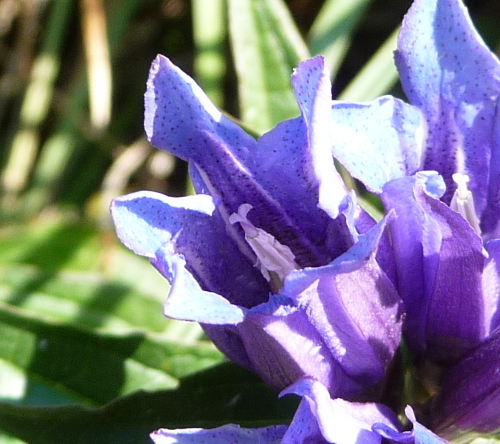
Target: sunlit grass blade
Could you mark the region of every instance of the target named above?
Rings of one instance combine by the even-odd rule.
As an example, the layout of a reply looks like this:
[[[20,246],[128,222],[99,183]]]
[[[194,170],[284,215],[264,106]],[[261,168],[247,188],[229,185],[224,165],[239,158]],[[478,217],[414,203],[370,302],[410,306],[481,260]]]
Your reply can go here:
[[[46,118],[51,104],[55,82],[59,73],[61,58],[61,49],[70,21],[70,17],[74,4],[73,0],[62,0],[51,3],[50,15],[44,33],[40,51],[34,61],[31,73],[31,79],[25,94],[21,110],[19,122],[19,128],[13,140],[10,154],[2,178],[2,184],[5,194],[4,206],[13,206],[18,195],[25,187],[37,155],[40,141],[40,126]]]
[[[99,130],[107,126],[111,116],[111,106],[112,84],[111,65],[108,46],[106,20],[103,0],[80,0],[81,7],[83,40],[85,49],[89,90],[90,121],[93,127]]]
[[[334,78],[343,61],[345,55],[350,45],[352,37],[361,18],[369,5],[371,0],[327,0],[320,11],[313,24],[309,32],[308,39],[308,44],[311,54],[315,55],[320,54],[324,55],[330,68],[332,77]]]
[[[223,107],[224,101],[223,80],[226,70],[226,65],[224,53],[224,42],[226,34],[225,0],[192,0],[193,35],[196,51],[196,55],[194,63],[195,75],[198,82],[203,89],[216,106]]]
[[[398,76],[393,57],[393,53],[397,45],[397,36],[399,32],[399,26],[387,39],[363,68],[349,84],[339,95],[339,99],[351,101],[366,101],[371,100],[388,92],[397,81]]]
[[[245,123],[259,132],[267,131],[282,120],[298,115],[298,110],[291,87],[290,78],[293,69],[302,60],[308,58],[308,51],[284,3],[280,0],[229,0],[229,12],[230,34],[237,75],[241,117]]]
[[[159,428],[205,427],[210,428],[229,423],[240,424],[244,427],[257,427],[273,424],[287,423],[297,407],[299,398],[294,396],[279,398],[274,391],[261,382],[256,376],[229,363],[225,363],[183,379],[178,389],[135,393],[118,399],[98,409],[79,406],[61,406],[46,408],[30,407],[0,403],[0,426],[13,435],[25,439],[31,444],[72,444],[76,443],[117,444],[151,444],[149,433]]]
[[[102,169],[102,164],[107,160],[103,153],[98,151],[96,141],[90,141],[83,131],[84,111],[88,105],[87,83],[83,73],[73,81],[73,86],[68,96],[66,107],[66,112],[62,115],[50,136],[45,142],[33,174],[32,185],[23,202],[24,209],[28,214],[36,212],[45,206],[60,191],[63,184],[68,188],[81,189],[87,184],[76,182],[85,179],[95,183],[95,174]],[[116,51],[129,23],[137,9],[138,0],[128,0],[120,3],[120,7],[111,14],[108,31],[109,47],[112,56]],[[74,165],[78,165],[81,175],[71,175],[71,169]],[[86,156],[98,164],[92,165],[87,158],[85,165],[81,162]],[[63,182],[68,179],[70,184]]]

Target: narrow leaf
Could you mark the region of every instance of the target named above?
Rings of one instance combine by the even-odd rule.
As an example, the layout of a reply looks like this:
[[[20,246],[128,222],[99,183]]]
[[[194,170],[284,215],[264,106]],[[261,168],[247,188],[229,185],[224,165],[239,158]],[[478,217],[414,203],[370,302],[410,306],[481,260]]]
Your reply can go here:
[[[338,99],[350,101],[367,101],[372,100],[388,92],[398,79],[398,75],[393,58],[393,53],[397,45],[397,36],[399,32],[399,26],[388,38],[364,67],[341,93]]]
[[[230,35],[238,79],[240,105],[243,122],[260,132],[265,132],[281,121],[298,115],[298,110],[292,90],[290,78],[293,69],[302,60],[308,58],[308,51],[287,9],[282,0],[229,0]]]
[[[308,45],[312,55],[316,55],[320,54],[324,55],[330,68],[331,76],[334,77],[340,67],[346,53],[350,46],[352,37],[363,15],[370,3],[370,0],[327,0],[320,11],[313,24],[309,33],[308,40]]]

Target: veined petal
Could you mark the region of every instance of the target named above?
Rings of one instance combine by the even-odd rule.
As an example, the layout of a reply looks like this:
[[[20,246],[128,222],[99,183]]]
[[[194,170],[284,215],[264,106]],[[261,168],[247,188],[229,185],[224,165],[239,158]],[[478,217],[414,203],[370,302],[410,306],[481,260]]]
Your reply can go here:
[[[213,429],[204,429],[196,428],[171,430],[165,429],[160,429],[152,433],[151,437],[155,444],[241,444],[279,444],[286,431],[287,427],[283,425],[272,426],[256,429],[250,429],[240,428],[238,425],[230,424]]]
[[[371,102],[361,103],[354,103],[334,101],[332,105],[331,116],[331,148],[334,156],[352,175],[364,183],[369,190],[377,193],[381,192],[384,184],[390,180],[414,174],[420,168],[425,124],[418,109],[390,96],[384,96]]]
[[[358,242],[347,252],[328,265],[321,267],[294,271],[287,277],[282,293],[292,299],[305,312],[308,319],[324,341],[324,345],[346,373],[365,387],[376,384],[384,377],[386,368],[399,345],[401,335],[402,311],[401,301],[390,280],[377,264],[374,258],[377,246],[385,226],[384,220],[359,238]]]
[[[179,198],[171,198],[158,193],[148,192],[137,192],[114,200],[111,206],[111,212],[119,238],[128,247],[138,254],[150,258],[158,269],[172,282],[173,276],[171,261],[173,256],[182,255],[188,264],[188,268],[204,290],[218,294],[235,304],[248,307],[264,302],[268,298],[269,288],[267,283],[249,260],[241,254],[237,246],[227,234],[224,223],[215,211],[215,204],[210,196],[202,195]]]
[[[383,438],[372,430],[372,424],[379,423],[398,429],[399,425],[395,414],[383,405],[372,403],[352,403],[339,398],[331,399],[327,389],[320,383],[310,378],[303,378],[282,392],[280,396],[292,393],[304,397],[283,439],[282,444],[287,444],[309,442],[320,442],[324,440],[330,443],[341,444],[379,444]]]
[[[475,29],[461,0],[415,0],[404,21],[398,42],[396,61],[404,90],[411,103],[421,109],[427,121],[428,132],[422,169],[436,170],[444,177],[448,190],[444,199],[448,204],[456,187],[452,180],[452,173],[467,174],[470,178],[469,188],[474,196],[477,213],[481,219],[486,207],[490,208],[490,216],[497,225],[500,206],[498,197],[500,188],[498,141],[494,135],[497,116],[497,105],[500,92],[500,63],[493,53],[488,49]],[[483,220],[485,226],[491,224],[492,220]]]
[[[500,365],[499,357],[500,353],[500,329],[497,328],[489,338],[468,354],[448,372],[443,382],[441,390],[432,406],[431,417],[433,421],[433,429],[441,435],[450,440],[459,437],[469,436],[472,440],[475,436],[495,433],[500,430]]]
[[[158,56],[151,69],[146,96],[146,111],[145,126],[149,138],[154,145],[169,151],[190,162],[197,189],[210,194],[221,201],[218,209],[225,220],[243,204],[250,204],[253,209],[249,217],[253,225],[269,233],[283,245],[287,245],[294,253],[297,263],[302,266],[312,266],[327,263],[340,251],[345,251],[350,245],[338,244],[337,239],[344,239],[332,235],[332,219],[317,205],[325,199],[321,184],[337,174],[330,159],[331,169],[317,159],[324,160],[329,154],[328,145],[320,143],[322,138],[310,136],[312,124],[322,132],[316,109],[324,107],[327,77],[323,74],[321,59],[306,62],[298,68],[295,83],[307,91],[311,97],[302,100],[314,111],[297,119],[285,122],[266,135],[257,142],[231,121],[220,114],[194,81],[177,68],[166,57]],[[344,196],[330,190],[331,201],[340,202]],[[320,72],[316,82],[307,83],[308,78]],[[240,230],[236,227],[231,229],[234,237]],[[332,213],[335,205],[325,204]]]
[[[426,180],[421,174],[418,180],[410,177],[395,180],[385,185],[382,197],[387,209],[394,209],[397,216],[389,222],[398,272],[398,289],[405,304],[407,314],[405,331],[408,342],[414,351],[419,354],[427,353],[433,360],[451,361],[476,345],[485,337],[486,331],[481,277],[485,259],[481,240],[464,218],[434,197],[429,196],[424,188],[424,180],[434,181],[432,174]]]
[[[323,338],[314,325],[312,325],[304,311],[297,308],[289,298],[277,295],[273,295],[268,303],[256,307],[250,310],[245,317],[245,321],[237,326],[253,367],[261,376],[267,384],[278,390],[282,390],[304,376],[309,376],[313,377],[327,387],[330,392],[339,396],[352,396],[361,392],[365,387],[345,372],[330,351]]]

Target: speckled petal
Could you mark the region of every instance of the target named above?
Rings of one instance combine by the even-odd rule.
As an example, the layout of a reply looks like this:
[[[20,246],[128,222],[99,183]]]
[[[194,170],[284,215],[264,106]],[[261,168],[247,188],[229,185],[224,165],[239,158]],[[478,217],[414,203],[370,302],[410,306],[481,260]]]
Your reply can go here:
[[[475,29],[461,0],[415,0],[404,21],[398,42],[396,61],[404,90],[411,103],[421,109],[427,121],[428,130],[423,169],[436,170],[444,177],[448,190],[444,198],[448,204],[456,187],[452,180],[452,173],[468,174],[471,179],[469,186],[474,195],[477,213],[481,217],[488,205],[492,220],[483,220],[483,226],[488,232],[492,221],[497,223],[500,209],[499,142],[494,135],[497,116],[497,105],[500,92],[500,63],[493,53],[488,49]]]
[[[384,184],[393,179],[413,174],[419,169],[422,153],[423,131],[420,111],[416,108],[390,96],[385,96],[371,102],[363,103],[354,103],[334,101],[332,105],[331,116],[331,147],[334,156],[352,175],[364,183],[369,190],[377,193],[381,192]]]
[[[331,122],[328,114],[331,106],[331,91],[330,74],[323,57],[316,57],[300,64],[292,76],[292,82],[299,107],[303,117],[307,133],[307,149],[304,158],[310,165],[311,169],[314,174],[309,181],[318,188],[318,206],[327,212],[333,219],[339,215],[339,207],[346,193],[346,189],[342,180],[334,165],[333,159],[330,153],[330,140]],[[308,171],[304,167],[302,171]]]
[[[253,208],[249,218],[253,224],[275,237],[281,244],[290,246],[300,266],[312,266],[327,263],[337,254],[346,250],[350,245],[344,245],[342,236],[330,235],[338,227],[327,214],[338,214],[338,206],[346,192],[335,169],[324,134],[328,129],[319,117],[330,99],[329,82],[322,59],[315,59],[305,62],[297,69],[294,79],[295,87],[301,89],[299,102],[304,108],[304,116],[283,123],[256,142],[240,128],[218,112],[196,83],[164,57],[158,56],[151,69],[146,96],[146,110],[145,125],[148,136],[153,144],[190,162],[190,170],[198,191],[208,193],[221,201],[220,209],[223,219],[236,212],[241,204],[250,204]],[[335,186],[326,193],[325,186]],[[319,203],[325,210],[318,208]]]
[[[216,211],[213,200],[210,196],[202,195],[179,198],[171,198],[158,193],[148,192],[138,192],[113,200],[111,211],[118,236],[124,244],[138,254],[150,258],[158,269],[172,282],[173,274],[171,261],[174,256],[181,254],[186,261],[188,269],[204,290],[219,294],[232,303],[248,307],[267,301],[269,289],[268,285],[251,261],[241,254],[237,246],[227,234],[224,224]]]
[[[484,337],[486,331],[481,277],[485,259],[481,240],[464,218],[434,197],[429,196],[418,179],[409,177],[395,180],[385,185],[382,197],[386,208],[395,210],[396,216],[389,224],[398,270],[398,289],[405,304],[407,314],[405,335],[412,349],[419,354],[427,353],[429,357],[445,362],[453,360],[479,343]]]
[[[255,444],[279,444],[286,431],[287,427],[283,425],[272,426],[256,429],[250,429],[240,428],[238,425],[230,424],[213,429],[202,429],[196,428],[171,430],[167,429],[159,429],[151,434],[151,438],[155,444]]]

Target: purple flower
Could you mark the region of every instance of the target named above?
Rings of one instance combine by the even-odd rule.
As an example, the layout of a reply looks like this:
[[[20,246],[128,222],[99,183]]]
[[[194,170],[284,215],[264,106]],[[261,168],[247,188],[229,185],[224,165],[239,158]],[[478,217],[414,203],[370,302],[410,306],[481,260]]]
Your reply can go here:
[[[406,17],[399,38],[396,60],[404,89],[413,107],[388,96],[367,104],[333,103],[333,127],[343,128],[351,121],[349,140],[333,139],[333,152],[355,177],[363,181],[370,190],[380,194],[387,209],[394,209],[397,215],[389,224],[394,248],[397,273],[396,285],[404,301],[407,312],[406,337],[414,351],[437,362],[451,362],[480,343],[498,324],[498,292],[490,288],[482,272],[496,253],[491,240],[499,237],[500,191],[500,143],[497,119],[497,105],[500,92],[500,65],[498,59],[488,50],[475,30],[461,0],[416,0]],[[356,143],[368,151],[361,157],[351,149]],[[388,148],[385,142],[394,129],[395,133]],[[419,171],[435,171],[441,176],[419,173]],[[391,130],[380,129],[390,124]]]
[[[405,412],[412,425],[411,431],[403,431],[403,427],[393,412],[382,404],[349,402],[342,399],[331,399],[325,387],[320,383],[308,378],[303,378],[281,393],[281,396],[291,393],[302,396],[302,400],[292,421],[289,426],[273,426],[257,429],[243,429],[233,424],[213,429],[185,429],[175,430],[161,429],[155,432],[151,436],[155,444],[183,444],[196,443],[217,444],[221,443],[244,444],[260,443],[265,444],[289,444],[304,443],[325,444],[329,443],[342,444],[381,444],[383,439],[395,444],[442,444],[447,443],[416,421],[412,409],[408,406]]]
[[[406,316],[404,335],[420,366],[421,377],[439,393],[429,404],[429,417],[434,429],[450,439],[471,430],[488,434],[500,428],[500,399],[496,392],[500,386],[500,373],[496,363],[500,350],[498,339],[500,282],[500,130],[498,112],[500,89],[500,62],[487,48],[474,28],[461,0],[415,0],[403,24],[395,56],[403,88],[413,107],[388,96],[367,104],[334,103],[332,110],[332,125],[339,130],[350,124],[349,134],[332,140],[333,154],[372,191],[379,194],[387,210],[393,210],[396,216],[388,222],[393,247],[396,269],[395,285],[405,304]],[[352,145],[361,146],[368,151],[360,156],[352,150]]]
[[[302,116],[282,123],[256,141],[220,113],[191,79],[164,57],[158,56],[151,69],[146,96],[145,128],[151,143],[188,161],[197,196],[173,198],[150,192],[140,192],[114,200],[111,209],[118,235],[124,244],[139,254],[150,258],[151,262],[171,283],[171,290],[164,307],[165,315],[172,318],[200,322],[211,339],[230,359],[260,374],[267,383],[280,391],[305,376],[313,377],[326,387],[332,396],[350,398],[379,383],[384,377],[400,341],[403,309],[391,281],[375,259],[386,221],[375,224],[354,202],[355,197],[347,192],[334,166],[330,148],[331,87],[323,59],[319,57],[302,63],[291,78]]]

